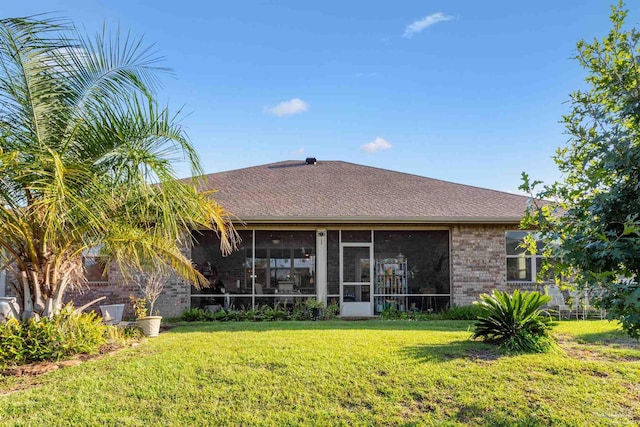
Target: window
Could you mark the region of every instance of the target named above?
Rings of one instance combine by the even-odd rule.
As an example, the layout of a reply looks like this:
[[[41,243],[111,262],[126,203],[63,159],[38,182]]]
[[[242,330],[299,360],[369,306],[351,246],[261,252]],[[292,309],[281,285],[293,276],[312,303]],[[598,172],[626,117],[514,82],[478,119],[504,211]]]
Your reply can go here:
[[[94,248],[85,251],[82,258],[85,275],[88,282],[108,282],[108,263],[106,258],[99,255],[100,248]]]
[[[537,240],[537,248],[535,256],[523,247],[524,237],[532,233],[525,231],[508,231],[506,234],[506,253],[507,281],[514,282],[533,282],[537,281],[542,265],[543,258],[542,253],[544,246],[542,242]]]

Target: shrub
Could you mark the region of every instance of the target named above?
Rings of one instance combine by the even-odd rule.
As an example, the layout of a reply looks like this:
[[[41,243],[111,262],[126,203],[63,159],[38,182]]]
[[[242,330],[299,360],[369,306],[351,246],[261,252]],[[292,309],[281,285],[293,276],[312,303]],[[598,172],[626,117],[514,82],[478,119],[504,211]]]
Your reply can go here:
[[[309,298],[302,302],[298,301],[291,307],[276,302],[273,307],[266,305],[261,306],[254,309],[231,310],[223,310],[216,312],[211,312],[198,308],[194,308],[187,310],[182,314],[181,319],[185,321],[263,321],[302,320],[327,320],[334,319],[339,312],[339,305],[335,304],[330,304],[325,308],[323,304],[314,298]]]
[[[334,319],[339,315],[340,311],[340,309],[339,304],[335,303],[332,303],[327,305],[327,307],[323,310],[322,315],[322,320],[330,320]]]
[[[58,360],[62,355],[61,349],[58,344],[59,340],[59,333],[52,321],[48,319],[37,321],[30,319],[26,322],[22,322],[16,319],[10,319],[4,325],[0,325],[0,362],[2,366],[13,365],[19,365],[33,362],[49,360]]]
[[[246,310],[230,310],[226,312],[226,321],[240,321],[240,322],[249,320]]]
[[[218,321],[225,322],[230,320],[234,320],[234,318],[231,314],[231,313],[224,310],[218,310],[220,311],[208,312],[210,311],[205,311],[205,320],[214,321]]]
[[[505,292],[495,291],[490,295],[482,294],[479,301],[474,303],[480,310],[474,331],[473,338],[480,338],[489,343],[496,344],[506,351],[511,353],[530,352],[547,352],[555,346],[554,342],[550,335],[552,320],[550,316],[539,309],[552,299],[548,296],[535,292],[522,292],[515,290],[512,296]]]
[[[200,308],[194,308],[187,310],[181,316],[182,320],[190,322],[195,321],[202,321],[207,320],[206,311]]]
[[[119,346],[125,346],[131,343],[140,341],[143,337],[142,331],[138,328],[129,326],[124,327],[118,326],[107,326],[107,341],[112,344]]]
[[[384,308],[382,312],[380,313],[380,317],[385,320],[404,320],[408,319],[408,313],[401,311],[394,305],[391,305],[385,308]]]
[[[16,319],[11,319],[4,325],[0,324],[0,366],[17,365],[42,361],[56,361],[77,354],[83,353],[88,354],[97,352],[100,346],[106,343],[108,328],[94,312],[75,314],[72,306],[69,305],[51,319],[45,318],[37,321],[33,319],[22,322]]]
[[[441,314],[437,313],[418,311],[410,311],[408,314],[408,320],[422,321],[437,320],[438,320],[440,315]]]
[[[261,312],[262,316],[261,320],[270,321],[285,320],[289,320],[291,317],[287,309],[278,302],[276,302],[273,307],[266,305],[261,307],[259,311]]]
[[[106,343],[107,331],[107,326],[102,322],[102,318],[94,312],[86,312],[75,314],[74,309],[72,305],[67,305],[60,313],[56,314],[52,320],[58,330],[64,357],[79,353],[89,354],[97,352],[100,346]]]
[[[325,310],[326,310],[322,302],[316,301],[318,300],[314,298],[310,298],[301,303],[296,301],[291,316],[292,320],[319,320],[324,319]]]
[[[380,317],[384,320],[413,320],[417,321],[440,320],[476,320],[480,311],[479,307],[473,306],[453,306],[439,313],[415,311],[404,312],[399,310],[394,306],[389,306],[380,313]]]

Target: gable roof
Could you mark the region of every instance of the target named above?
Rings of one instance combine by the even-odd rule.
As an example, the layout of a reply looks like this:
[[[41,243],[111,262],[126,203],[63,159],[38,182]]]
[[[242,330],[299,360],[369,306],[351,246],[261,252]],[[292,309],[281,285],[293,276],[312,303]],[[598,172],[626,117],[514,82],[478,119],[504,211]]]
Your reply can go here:
[[[404,173],[339,161],[326,161],[308,165],[303,161],[284,161],[275,163],[204,175],[202,185],[205,190],[218,190],[214,196],[217,202],[245,222],[409,222],[453,223],[457,222],[476,223],[518,223],[527,207],[528,197]]]

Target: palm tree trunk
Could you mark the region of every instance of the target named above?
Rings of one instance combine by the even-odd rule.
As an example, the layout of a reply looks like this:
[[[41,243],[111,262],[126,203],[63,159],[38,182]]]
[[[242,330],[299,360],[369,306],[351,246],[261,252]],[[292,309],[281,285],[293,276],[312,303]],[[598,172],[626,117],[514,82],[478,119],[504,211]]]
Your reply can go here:
[[[23,305],[22,303],[23,310],[22,317],[24,321],[32,317],[34,313],[33,309],[33,305],[32,296],[30,288],[30,283],[27,276],[27,273],[23,271],[21,279],[22,284],[23,296]]]
[[[70,279],[63,274],[63,278],[55,289],[55,291],[50,299],[51,300],[50,313],[47,313],[47,316],[51,316],[62,309],[63,303],[63,297]]]
[[[40,283],[37,271],[29,271],[30,285],[31,285],[32,293],[33,308],[34,312],[38,313],[42,313],[45,309],[43,300],[42,291],[40,287]]]
[[[51,318],[55,312],[53,308],[53,299],[49,297],[45,299],[44,310],[42,314],[43,317],[47,317]]]

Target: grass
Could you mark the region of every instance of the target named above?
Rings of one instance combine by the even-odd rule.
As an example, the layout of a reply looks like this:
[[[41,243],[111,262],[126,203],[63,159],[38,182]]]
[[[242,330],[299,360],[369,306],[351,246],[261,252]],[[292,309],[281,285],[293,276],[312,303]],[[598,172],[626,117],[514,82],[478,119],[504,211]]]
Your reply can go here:
[[[362,321],[185,324],[131,349],[41,376],[0,379],[0,425],[319,425],[489,425],[493,426],[602,425],[637,425],[640,421],[640,345],[625,338],[612,323],[604,321],[582,321],[562,322],[555,328],[563,351],[556,354],[500,356],[490,346],[469,340],[471,322],[457,321],[403,322],[405,321]]]

